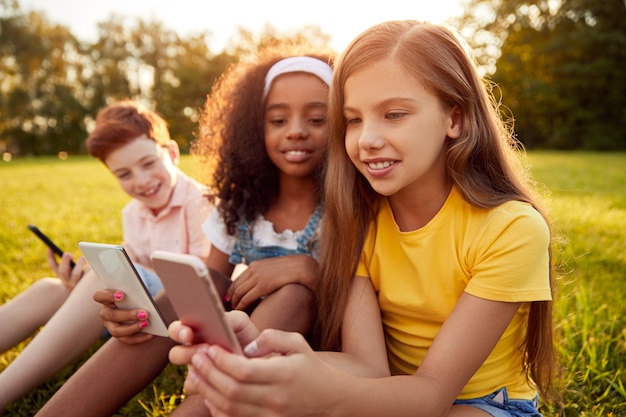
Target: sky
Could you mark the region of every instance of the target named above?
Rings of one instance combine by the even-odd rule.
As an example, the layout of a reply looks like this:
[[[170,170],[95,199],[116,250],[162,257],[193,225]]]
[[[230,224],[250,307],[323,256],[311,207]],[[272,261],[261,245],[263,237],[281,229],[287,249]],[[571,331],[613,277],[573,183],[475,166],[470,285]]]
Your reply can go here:
[[[153,19],[162,22],[166,28],[173,29],[182,36],[203,31],[211,31],[210,48],[220,52],[237,32],[237,28],[241,27],[254,33],[261,33],[265,24],[271,24],[280,34],[295,32],[305,25],[315,25],[331,37],[331,46],[340,51],[358,34],[374,24],[393,19],[409,19],[426,20],[437,23],[444,22],[447,18],[461,14],[460,0],[313,0],[306,1],[296,0],[95,0],[19,0],[21,10],[36,10],[43,13],[49,21],[67,26],[74,35],[85,41],[95,41],[97,34],[96,23],[107,20],[112,12],[122,16],[140,17],[148,21]]]

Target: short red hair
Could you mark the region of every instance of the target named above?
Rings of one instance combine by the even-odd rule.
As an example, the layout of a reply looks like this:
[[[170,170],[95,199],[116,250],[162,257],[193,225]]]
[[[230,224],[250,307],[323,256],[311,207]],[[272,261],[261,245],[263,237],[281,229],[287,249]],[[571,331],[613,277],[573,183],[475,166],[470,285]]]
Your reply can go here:
[[[103,162],[110,153],[138,138],[144,136],[153,140],[160,145],[164,146],[168,145],[171,139],[166,122],[156,113],[133,101],[125,100],[111,105],[101,110],[96,117],[96,127],[86,140],[86,147],[89,154],[99,159]]]

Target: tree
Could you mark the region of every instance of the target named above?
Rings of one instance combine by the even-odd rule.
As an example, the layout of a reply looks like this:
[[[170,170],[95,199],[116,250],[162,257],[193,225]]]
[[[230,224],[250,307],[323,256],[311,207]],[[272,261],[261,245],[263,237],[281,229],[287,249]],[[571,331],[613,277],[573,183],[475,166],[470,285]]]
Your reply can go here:
[[[98,111],[115,100],[132,99],[143,102],[161,114],[168,123],[172,136],[185,152],[194,138],[199,111],[215,81],[228,65],[240,59],[247,59],[255,54],[257,49],[279,43],[328,45],[329,37],[314,27],[306,27],[296,33],[279,35],[269,24],[259,36],[242,29],[226,51],[215,54],[208,47],[208,33],[199,33],[182,37],[159,22],[128,18],[114,14],[98,24],[98,39],[92,43],[78,41],[66,27],[49,23],[44,16],[36,12],[22,13],[16,0],[0,0],[0,152],[31,155],[56,154],[61,151],[84,153],[84,141]]]
[[[150,74],[150,91],[144,94],[149,97],[157,111],[167,120],[172,137],[176,139],[182,149],[186,151],[194,137],[195,127],[198,121],[199,109],[203,104],[214,82],[229,64],[236,61],[237,57],[224,53],[214,56],[208,47],[208,33],[199,33],[182,39],[175,32],[165,29],[159,22],[146,22],[140,20],[131,34],[133,49],[138,52],[135,58],[140,62],[145,75]]]
[[[2,80],[0,101],[1,117],[1,137],[7,149],[35,155],[47,153],[55,153],[62,150],[78,151],[79,147],[77,139],[83,130],[80,105],[70,92],[76,70],[74,63],[69,57],[77,55],[79,47],[77,41],[65,27],[58,25],[50,25],[40,14],[33,12],[22,14],[17,7],[17,3],[13,3],[10,7],[4,8],[0,22],[0,75]]]
[[[526,146],[568,149],[626,149],[626,73],[623,69],[626,62],[626,6],[623,0],[545,0],[535,1],[513,0],[471,0],[466,5],[466,13],[457,23],[463,30],[463,34],[477,53],[477,59],[487,74],[491,74],[503,93],[503,101],[516,117],[516,131],[520,139]]]

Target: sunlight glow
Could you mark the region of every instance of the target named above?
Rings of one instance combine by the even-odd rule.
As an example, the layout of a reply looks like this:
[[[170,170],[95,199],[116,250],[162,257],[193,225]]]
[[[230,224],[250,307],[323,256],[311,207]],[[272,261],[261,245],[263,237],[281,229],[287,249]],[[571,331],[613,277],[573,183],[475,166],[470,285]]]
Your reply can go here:
[[[108,19],[112,13],[122,17],[129,17],[160,21],[168,28],[175,30],[182,36],[203,31],[211,31],[210,46],[215,51],[222,50],[240,27],[254,33],[261,33],[265,25],[269,24],[282,34],[295,32],[307,25],[318,26],[322,32],[331,36],[331,46],[340,51],[360,32],[375,24],[391,19],[408,19],[427,20],[438,23],[461,13],[460,0],[399,0],[392,3],[381,1],[366,4],[362,1],[320,0],[306,4],[291,0],[232,0],[222,4],[206,1],[184,0],[173,1],[169,0],[114,0],[90,2],[81,0],[20,0],[22,10],[36,10],[44,13],[47,19],[66,26],[81,40],[94,41],[97,36],[97,23]]]

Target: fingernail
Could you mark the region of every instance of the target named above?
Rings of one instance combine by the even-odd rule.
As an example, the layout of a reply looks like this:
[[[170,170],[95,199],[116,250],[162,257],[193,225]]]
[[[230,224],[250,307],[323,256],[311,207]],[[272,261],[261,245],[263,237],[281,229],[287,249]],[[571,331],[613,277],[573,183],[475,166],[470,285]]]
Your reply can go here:
[[[146,321],[142,321],[139,323],[139,327],[142,329],[146,328],[148,326],[148,322]]]
[[[200,367],[202,364],[203,360],[200,354],[194,354],[192,357],[192,364],[196,367]]]
[[[147,317],[147,313],[145,311],[141,311],[137,313],[137,318],[141,320],[145,320]]]
[[[244,353],[248,356],[251,356],[257,353],[258,351],[258,345],[256,340],[247,345],[244,349]]]
[[[207,353],[209,357],[213,359],[215,358],[217,354],[217,350],[214,346],[210,346]]]
[[[114,298],[119,301],[120,300],[123,298],[123,293],[120,291],[116,291],[114,295]]]
[[[227,294],[224,295],[224,299],[226,302],[230,302],[231,299],[229,295]]]

